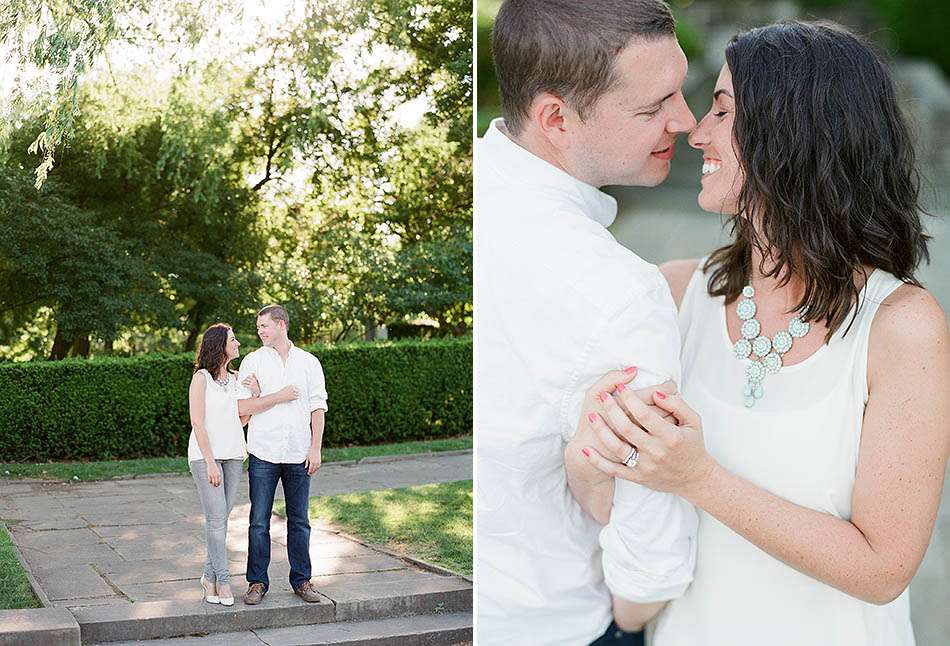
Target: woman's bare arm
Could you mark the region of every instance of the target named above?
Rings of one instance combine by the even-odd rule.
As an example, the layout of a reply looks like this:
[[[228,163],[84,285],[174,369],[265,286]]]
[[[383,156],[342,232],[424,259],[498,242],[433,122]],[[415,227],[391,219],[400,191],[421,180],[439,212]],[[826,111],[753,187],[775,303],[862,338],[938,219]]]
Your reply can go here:
[[[850,519],[843,519],[789,502],[722,468],[704,451],[700,418],[678,397],[657,398],[657,404],[680,419],[680,427],[659,421],[656,415],[631,399],[630,407],[648,433],[626,430],[629,439],[641,447],[641,460],[636,469],[627,469],[594,454],[591,459],[607,473],[655,488],[680,494],[777,559],[852,596],[877,604],[889,603],[903,592],[918,568],[928,544],[937,513],[950,446],[950,342],[945,315],[931,295],[916,287],[901,287],[885,301],[872,325],[868,375],[870,395],[865,412]],[[610,433],[602,423],[597,431]]]

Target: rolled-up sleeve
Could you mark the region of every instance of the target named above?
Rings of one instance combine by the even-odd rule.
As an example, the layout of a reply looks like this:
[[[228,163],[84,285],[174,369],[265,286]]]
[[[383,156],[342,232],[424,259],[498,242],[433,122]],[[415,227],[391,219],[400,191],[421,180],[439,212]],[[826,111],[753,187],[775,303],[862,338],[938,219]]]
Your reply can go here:
[[[239,389],[238,387],[235,391],[235,397],[239,400],[252,398],[252,394],[247,388],[242,385],[244,380],[252,374],[256,374],[257,370],[257,354],[251,353],[243,359],[239,367],[238,377],[237,375]]]
[[[631,601],[645,603],[671,599],[682,595],[692,580],[696,555],[695,542],[698,520],[693,506],[676,495],[654,491],[627,481],[617,480],[610,520],[600,533],[605,581],[612,594]],[[603,324],[580,371],[577,390],[568,408],[568,416],[575,429],[580,418],[584,392],[597,379],[608,371],[632,365],[638,367],[638,375],[629,387],[639,389],[657,385],[669,379],[680,381],[680,340],[675,305],[664,281],[661,286],[642,292]]]
[[[314,357],[310,363],[308,380],[310,408],[311,412],[320,409],[328,411],[328,397],[323,369],[319,360]]]

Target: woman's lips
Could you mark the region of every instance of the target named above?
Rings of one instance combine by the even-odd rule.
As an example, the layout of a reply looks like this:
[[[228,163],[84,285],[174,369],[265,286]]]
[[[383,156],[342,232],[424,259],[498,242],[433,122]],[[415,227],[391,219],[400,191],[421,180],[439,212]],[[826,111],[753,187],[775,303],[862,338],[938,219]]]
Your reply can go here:
[[[673,155],[673,147],[672,145],[662,150],[652,152],[651,155],[662,160],[670,160]]]

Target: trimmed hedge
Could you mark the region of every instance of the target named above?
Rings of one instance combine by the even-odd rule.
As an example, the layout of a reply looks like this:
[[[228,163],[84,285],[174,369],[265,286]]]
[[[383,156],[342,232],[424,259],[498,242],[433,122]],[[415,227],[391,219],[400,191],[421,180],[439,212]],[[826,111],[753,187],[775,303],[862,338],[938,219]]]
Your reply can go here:
[[[33,461],[129,458],[185,455],[189,436],[188,393],[193,357],[192,353],[125,358],[75,359],[0,365],[0,461]],[[472,433],[472,338],[308,347],[323,364],[330,397],[324,446],[337,446],[428,439]]]

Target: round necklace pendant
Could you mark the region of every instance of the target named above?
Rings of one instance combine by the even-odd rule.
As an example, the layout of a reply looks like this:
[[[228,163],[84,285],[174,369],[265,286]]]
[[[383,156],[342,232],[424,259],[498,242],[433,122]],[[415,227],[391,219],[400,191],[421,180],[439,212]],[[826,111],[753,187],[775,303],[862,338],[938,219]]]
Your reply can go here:
[[[761,330],[761,326],[757,319],[751,318],[744,322],[741,327],[741,334],[743,338],[751,340],[759,336]]]
[[[745,372],[747,380],[754,385],[759,384],[765,379],[766,372],[762,362],[752,361],[746,368]]]
[[[742,290],[742,295],[749,299],[753,298],[755,294],[754,288],[750,285],[746,285]]]
[[[787,352],[791,349],[793,342],[792,336],[786,331],[782,330],[775,334],[772,340],[772,347],[774,351],[780,354],[783,354]]]
[[[789,321],[788,327],[788,331],[791,336],[795,338],[802,338],[810,331],[810,324],[804,321],[799,317],[795,317]]]
[[[744,321],[750,319],[755,316],[756,308],[754,301],[750,300],[741,300],[738,304],[736,310],[739,319]]]
[[[740,338],[734,345],[734,350],[737,358],[741,360],[748,358],[752,351],[752,345],[746,338]]]
[[[783,364],[781,357],[778,353],[772,352],[765,357],[762,362],[764,368],[767,375],[773,375],[779,372]]]
[[[753,352],[759,357],[764,357],[771,351],[772,347],[771,340],[765,335],[756,337],[752,343]]]

